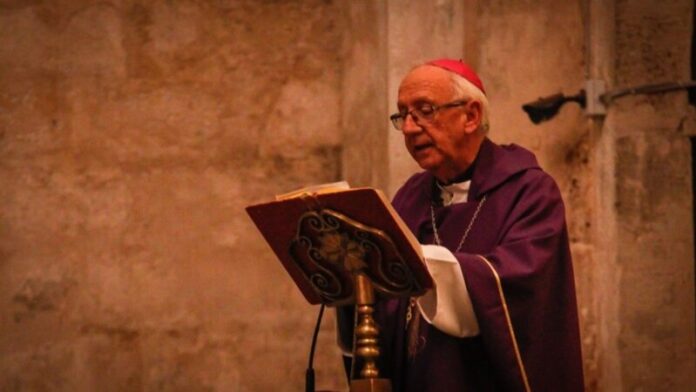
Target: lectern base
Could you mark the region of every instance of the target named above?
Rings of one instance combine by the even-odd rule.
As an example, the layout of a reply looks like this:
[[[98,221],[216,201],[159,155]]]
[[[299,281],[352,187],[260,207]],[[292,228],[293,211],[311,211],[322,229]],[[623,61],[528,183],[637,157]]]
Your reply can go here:
[[[391,392],[391,382],[387,379],[373,379],[359,379],[351,380],[350,385],[350,392]]]

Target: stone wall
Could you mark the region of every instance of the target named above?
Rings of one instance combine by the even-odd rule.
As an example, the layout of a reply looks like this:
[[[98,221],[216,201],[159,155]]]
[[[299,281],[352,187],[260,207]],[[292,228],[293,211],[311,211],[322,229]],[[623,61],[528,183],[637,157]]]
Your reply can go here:
[[[0,390],[211,390],[228,391],[301,390],[309,339],[317,309],[306,304],[244,213],[244,206],[308,184],[347,179],[354,185],[373,185],[393,192],[415,167],[386,119],[394,109],[397,83],[409,67],[433,56],[464,57],[481,72],[492,106],[492,140],[518,143],[536,152],[542,166],[555,177],[565,198],[576,272],[587,389],[591,391],[652,390],[688,391],[694,384],[694,281],[692,179],[688,136],[696,135],[696,114],[683,92],[616,99],[605,118],[588,119],[577,105],[568,103],[552,121],[534,126],[520,108],[521,104],[558,92],[575,94],[587,78],[604,79],[610,88],[688,79],[693,3],[687,0],[653,2],[636,0],[518,1],[441,0],[434,3],[408,0],[340,1],[60,1],[0,1]],[[345,389],[330,312],[320,338],[317,362],[319,388]]]
[[[122,391],[126,390],[237,391],[301,390],[309,343],[317,309],[306,305],[243,211],[244,206],[310,183],[337,180],[341,173],[340,114],[342,15],[336,3],[324,1],[281,2],[265,1],[120,1],[73,1],[4,1],[0,3],[0,269],[0,391]],[[317,359],[319,386],[340,388],[344,383],[329,316]]]
[[[689,391],[696,385],[695,335],[694,248],[691,144],[688,137],[696,132],[693,126],[694,110],[688,105],[686,92],[679,91],[665,94],[629,96],[617,99],[611,106],[605,129],[614,141],[614,198],[616,221],[616,258],[608,261],[613,264],[618,305],[618,334],[615,346],[618,352],[620,383],[624,390],[658,390]],[[693,23],[693,2],[684,0],[664,3],[624,0],[616,2],[615,88],[656,83],[690,80],[690,51]]]

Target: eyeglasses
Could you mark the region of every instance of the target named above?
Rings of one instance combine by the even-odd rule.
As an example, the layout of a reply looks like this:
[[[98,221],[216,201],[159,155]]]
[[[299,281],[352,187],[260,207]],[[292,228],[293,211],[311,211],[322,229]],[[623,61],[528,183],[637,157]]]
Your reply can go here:
[[[414,121],[419,125],[425,125],[430,123],[434,118],[437,111],[444,109],[465,105],[468,101],[464,100],[458,100],[440,105],[436,105],[428,103],[423,103],[419,106],[411,110],[393,114],[390,117],[391,122],[396,130],[402,131],[407,116],[411,115]]]

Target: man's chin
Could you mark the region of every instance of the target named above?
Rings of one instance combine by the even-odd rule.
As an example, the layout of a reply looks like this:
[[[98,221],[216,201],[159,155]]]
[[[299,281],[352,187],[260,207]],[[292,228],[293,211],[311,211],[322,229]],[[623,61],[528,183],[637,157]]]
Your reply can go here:
[[[441,160],[435,159],[421,159],[416,161],[420,168],[430,173],[437,178],[442,180],[446,180],[449,172],[443,165],[445,163]]]
[[[417,164],[424,170],[428,171],[432,173],[436,173],[441,165],[440,166],[440,162],[438,162],[432,159],[416,159]]]

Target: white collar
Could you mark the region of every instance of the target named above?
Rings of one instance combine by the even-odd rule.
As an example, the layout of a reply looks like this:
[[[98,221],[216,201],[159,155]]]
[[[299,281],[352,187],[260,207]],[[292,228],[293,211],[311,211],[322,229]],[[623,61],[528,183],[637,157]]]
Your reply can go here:
[[[452,204],[462,203],[467,201],[471,180],[445,185],[442,185],[438,182],[436,182],[438,187],[440,191],[440,195],[442,200],[443,206],[448,206]]]

